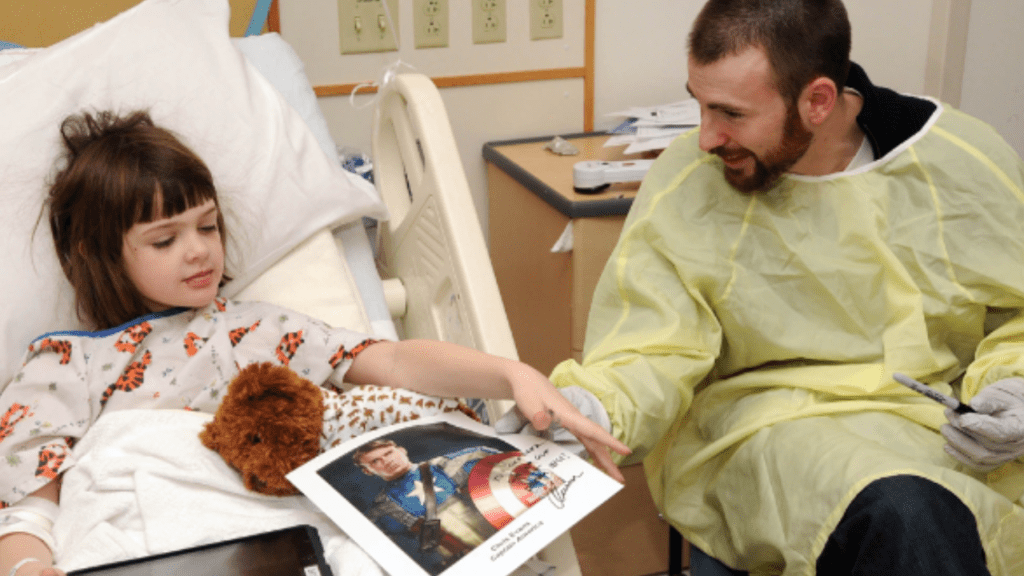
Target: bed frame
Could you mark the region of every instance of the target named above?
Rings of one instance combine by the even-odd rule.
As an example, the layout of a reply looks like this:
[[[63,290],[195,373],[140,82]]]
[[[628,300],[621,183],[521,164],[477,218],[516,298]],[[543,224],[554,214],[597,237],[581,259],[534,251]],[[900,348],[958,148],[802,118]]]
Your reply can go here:
[[[376,184],[391,214],[391,220],[381,227],[378,264],[388,293],[404,293],[404,312],[396,321],[401,338],[425,338],[453,342],[507,358],[519,359],[474,205],[443,102],[434,83],[421,74],[401,74],[386,83],[379,92],[372,144]],[[560,536],[540,554],[541,559],[555,565],[557,576],[581,576],[580,569],[569,533]],[[488,413],[495,418],[513,405],[508,401],[488,401]]]

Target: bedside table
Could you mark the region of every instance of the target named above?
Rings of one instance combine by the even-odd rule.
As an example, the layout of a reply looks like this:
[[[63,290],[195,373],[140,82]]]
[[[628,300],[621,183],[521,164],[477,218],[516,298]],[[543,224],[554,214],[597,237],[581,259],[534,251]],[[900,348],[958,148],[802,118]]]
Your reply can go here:
[[[551,138],[487,143],[483,153],[487,164],[489,203],[490,255],[521,360],[548,375],[558,362],[570,358],[581,359],[587,317],[596,282],[618,239],[626,215],[638,188],[638,183],[614,185],[597,194],[578,194],[572,188],[572,166],[582,160],[624,160],[617,148],[602,148],[607,135],[576,135],[566,138],[581,150],[578,156],[559,156],[543,148]],[[573,226],[574,248],[567,253],[552,253],[551,249],[571,221]]]
[[[482,150],[488,173],[490,256],[521,361],[548,375],[557,363],[569,358],[581,360],[587,319],[595,285],[620,235],[626,215],[640,183],[615,184],[597,194],[579,194],[573,190],[572,169],[576,162],[587,160],[622,160],[637,159],[621,155],[620,148],[603,148],[608,134],[586,134],[564,137],[581,151],[577,156],[559,156],[543,148],[552,137],[487,143]],[[621,469],[627,480],[625,488],[571,529],[571,534],[584,576],[638,576],[665,572],[669,566],[669,525],[658,516],[640,464]],[[567,253],[550,252],[571,221],[573,229],[573,249]]]

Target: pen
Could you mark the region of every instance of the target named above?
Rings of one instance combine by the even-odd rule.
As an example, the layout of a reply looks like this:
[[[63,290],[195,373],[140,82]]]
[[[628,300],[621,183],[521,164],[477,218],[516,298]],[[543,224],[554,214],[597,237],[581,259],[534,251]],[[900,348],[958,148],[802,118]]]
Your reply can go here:
[[[941,393],[929,386],[911,378],[901,373],[894,373],[893,377],[897,382],[942,404],[961,414],[966,413],[972,413],[976,411],[969,406],[950,396]]]

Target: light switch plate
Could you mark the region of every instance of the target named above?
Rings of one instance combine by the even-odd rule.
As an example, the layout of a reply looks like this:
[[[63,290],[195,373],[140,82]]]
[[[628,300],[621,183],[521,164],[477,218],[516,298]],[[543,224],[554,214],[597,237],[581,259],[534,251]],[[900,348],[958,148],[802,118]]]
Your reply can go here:
[[[340,50],[342,54],[392,51],[397,50],[399,33],[398,26],[398,0],[338,0]],[[383,3],[387,1],[387,10]]]

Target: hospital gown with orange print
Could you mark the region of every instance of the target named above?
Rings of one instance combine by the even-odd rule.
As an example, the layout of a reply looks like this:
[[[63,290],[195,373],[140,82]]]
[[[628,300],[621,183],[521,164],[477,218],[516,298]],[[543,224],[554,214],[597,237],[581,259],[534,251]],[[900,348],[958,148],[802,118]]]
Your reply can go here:
[[[71,449],[75,443],[104,412],[128,409],[183,409],[215,413],[230,381],[242,367],[263,361],[288,366],[311,382],[344,390],[342,380],[354,356],[372,341],[367,335],[331,327],[310,317],[266,303],[217,300],[207,307],[199,309],[175,309],[142,317],[123,326],[100,332],[59,332],[43,335],[31,343],[21,369],[0,395],[0,491],[0,508],[15,503],[52,480],[75,463]]]

